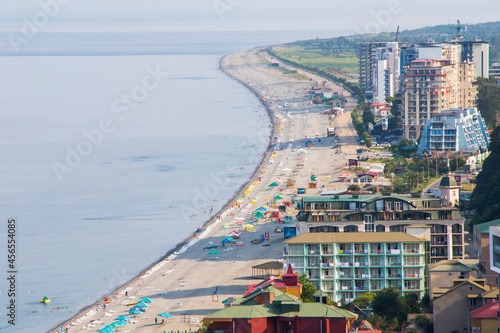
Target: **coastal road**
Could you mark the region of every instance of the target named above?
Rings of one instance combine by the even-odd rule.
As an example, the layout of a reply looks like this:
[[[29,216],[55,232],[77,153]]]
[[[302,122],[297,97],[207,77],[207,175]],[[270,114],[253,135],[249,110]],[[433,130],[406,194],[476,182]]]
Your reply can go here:
[[[300,74],[311,79],[312,81],[319,82],[326,82],[326,86],[330,88],[334,91],[343,91],[345,95],[344,96],[347,101],[345,105],[344,104],[345,113],[337,117],[332,125],[336,129],[336,133],[339,137],[340,143],[345,144],[341,149],[348,154],[356,154],[356,150],[360,148],[360,140],[354,127],[352,122],[351,113],[357,105],[357,99],[353,97],[340,85],[315,74],[284,63],[273,57],[263,49],[258,54],[268,62],[278,63],[280,67],[290,70],[295,70]]]

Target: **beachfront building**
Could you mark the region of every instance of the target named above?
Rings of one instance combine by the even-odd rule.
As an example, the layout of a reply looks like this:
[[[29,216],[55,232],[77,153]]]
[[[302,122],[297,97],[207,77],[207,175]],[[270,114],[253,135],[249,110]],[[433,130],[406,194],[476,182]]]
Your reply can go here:
[[[359,62],[360,74],[359,80],[361,88],[364,90],[367,97],[375,102],[384,102],[386,98],[394,95],[399,90],[400,66],[400,51],[398,42],[364,42],[360,44],[360,58]]]
[[[302,197],[298,218],[297,230],[299,234],[329,232],[405,232],[430,241],[430,254],[431,262],[436,262],[441,260],[464,259],[464,220],[460,213],[457,205],[458,195],[458,187],[453,177],[444,177],[439,188],[441,198],[416,193],[409,195],[396,195],[385,192],[365,195],[358,194],[342,195],[307,196]]]
[[[490,247],[489,252],[490,250],[490,268],[493,272],[497,273],[500,278],[500,226],[489,226],[489,241]]]
[[[476,153],[487,150],[489,143],[489,138],[488,129],[478,109],[474,107],[465,109],[453,109],[434,114],[430,118],[426,120],[425,125],[422,131],[422,135],[418,149],[420,155],[425,149],[430,153],[433,151],[446,151],[446,150]]]
[[[427,120],[435,113],[454,108],[467,108],[474,107],[477,94],[475,64],[471,62],[461,61],[461,46],[450,44],[428,44],[418,48],[419,58],[411,62],[409,66],[404,70],[402,87],[403,91],[403,109],[404,139],[418,139]]]
[[[400,291],[402,295],[409,293],[416,293],[420,296],[424,295],[426,288],[425,266],[428,262],[428,243],[422,239],[402,232],[385,233],[381,232],[367,233],[346,232],[342,233],[306,233],[284,241],[284,255],[288,263],[293,265],[295,272],[305,273],[316,288],[328,293],[333,301],[351,302],[356,298],[367,292],[375,292],[384,288],[393,287]]]
[[[303,303],[297,295],[287,292],[282,288],[278,288],[279,283],[283,283],[292,287],[298,286],[298,274],[294,273],[290,264],[287,273],[283,275],[281,279],[268,279],[256,285],[250,286],[245,294],[239,298],[230,298],[224,301],[225,308],[214,312],[205,317],[204,321],[212,322],[207,329],[217,332],[247,332],[251,333],[292,332],[347,332],[357,315],[346,310],[327,305],[323,303]]]

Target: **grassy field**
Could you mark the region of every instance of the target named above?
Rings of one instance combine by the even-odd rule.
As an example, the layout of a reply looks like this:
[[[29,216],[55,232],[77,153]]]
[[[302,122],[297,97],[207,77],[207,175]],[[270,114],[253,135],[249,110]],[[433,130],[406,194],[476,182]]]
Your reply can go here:
[[[335,55],[324,55],[321,49],[317,48],[292,45],[285,45],[278,47],[273,47],[273,51],[282,57],[301,64],[314,67],[325,70],[337,76],[345,76],[350,81],[357,81],[359,68],[357,56],[353,54],[341,55],[343,54]]]

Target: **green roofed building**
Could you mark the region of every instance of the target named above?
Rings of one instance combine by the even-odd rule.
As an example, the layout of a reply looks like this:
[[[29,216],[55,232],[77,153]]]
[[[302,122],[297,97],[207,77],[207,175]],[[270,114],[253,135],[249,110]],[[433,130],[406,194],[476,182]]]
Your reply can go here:
[[[443,177],[439,189],[439,197],[424,195],[420,193],[404,194],[392,194],[388,193],[335,195],[305,196],[301,199],[300,208],[297,218],[298,222],[297,229],[297,234],[331,232],[331,233],[354,232],[404,232],[429,240],[431,262],[436,262],[441,260],[464,259],[464,219],[461,215],[457,206],[458,200],[458,187],[453,177]]]
[[[429,262],[428,243],[420,238],[401,232],[376,232],[370,233],[341,232],[337,233],[306,233],[284,241],[284,255],[288,263],[292,265],[294,271],[300,274],[305,273],[316,288],[326,292],[333,301],[337,302],[342,300],[347,303],[367,292],[374,292],[389,287],[394,287],[402,294],[415,293],[422,297],[427,289],[425,265]]]
[[[357,315],[346,310],[320,303],[304,303],[297,297],[280,291],[271,285],[267,285],[241,298],[233,299],[229,302],[225,302],[226,307],[205,316],[204,321],[212,322],[208,328],[216,332],[247,332],[251,333],[292,332],[346,332],[350,327],[350,323],[357,318]]]

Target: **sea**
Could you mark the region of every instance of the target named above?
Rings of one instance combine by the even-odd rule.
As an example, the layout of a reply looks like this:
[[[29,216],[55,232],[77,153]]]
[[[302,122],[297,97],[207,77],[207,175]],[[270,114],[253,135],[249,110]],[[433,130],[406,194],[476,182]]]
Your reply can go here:
[[[219,210],[251,176],[267,146],[271,128],[266,110],[251,92],[217,68],[222,55],[258,46],[321,37],[339,36],[339,31],[179,32],[136,33],[124,32],[42,32],[14,51],[7,38],[0,40],[0,213],[0,266],[3,275],[0,281],[0,332],[44,332],[75,315],[78,311],[100,299],[135,276],[194,232]],[[53,301],[48,304],[39,303],[45,295]],[[7,248],[8,241],[16,247]]]

